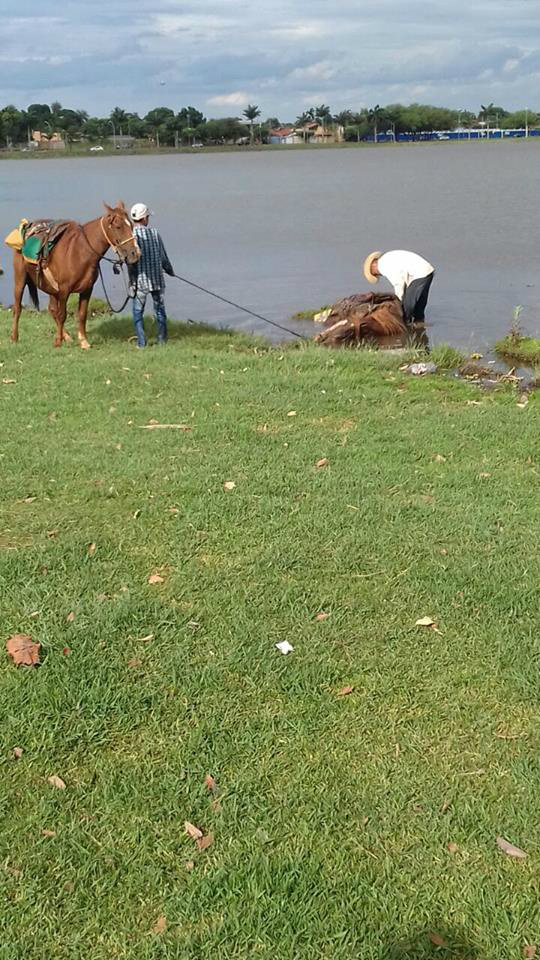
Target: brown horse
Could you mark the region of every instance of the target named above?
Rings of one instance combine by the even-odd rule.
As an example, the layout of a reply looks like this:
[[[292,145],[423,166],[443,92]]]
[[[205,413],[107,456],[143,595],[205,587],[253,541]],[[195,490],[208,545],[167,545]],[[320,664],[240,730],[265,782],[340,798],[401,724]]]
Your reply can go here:
[[[90,346],[86,336],[86,324],[89,300],[98,275],[100,261],[111,246],[121,261],[134,264],[140,257],[140,251],[132,229],[132,225],[123,203],[119,203],[114,209],[105,203],[106,215],[82,225],[72,221],[56,242],[47,261],[47,271],[58,285],[56,289],[39,266],[27,263],[20,252],[14,251],[14,293],[12,341],[18,341],[18,327],[24,290],[27,286],[35,307],[39,310],[38,288],[49,295],[49,310],[56,324],[55,348],[72,339],[64,328],[68,296],[74,292],[79,294],[78,319],[78,337],[81,347],[88,350]]]

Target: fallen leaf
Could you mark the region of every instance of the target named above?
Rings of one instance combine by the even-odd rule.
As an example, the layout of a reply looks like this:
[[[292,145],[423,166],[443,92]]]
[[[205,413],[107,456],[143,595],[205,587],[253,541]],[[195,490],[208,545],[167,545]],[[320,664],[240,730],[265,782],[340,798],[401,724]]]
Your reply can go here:
[[[136,669],[142,666],[142,662],[140,659],[136,658],[130,658],[132,659],[128,660],[127,665],[130,669]]]
[[[58,535],[59,531],[57,530],[50,530],[48,531],[47,532],[47,536],[49,539],[53,539],[54,538]]]
[[[6,648],[9,655],[16,665],[20,665],[33,666],[39,663],[39,656],[40,644],[33,641],[31,635],[19,634],[14,634],[6,642]]]
[[[215,792],[217,788],[217,785],[215,780],[210,774],[206,774],[204,781],[205,785],[211,792]]]
[[[213,811],[216,812],[220,812],[221,810],[221,802],[219,798],[216,798],[212,800],[211,806]]]
[[[289,417],[294,417],[297,415],[296,411],[292,410],[293,411],[289,411],[287,415]]]
[[[188,627],[193,630],[197,630],[200,626],[199,622],[192,620],[191,620],[187,622],[187,627]]]
[[[451,805],[451,801],[445,801],[441,807],[441,808],[440,812],[443,814],[447,812]]]
[[[280,642],[275,644],[276,648],[284,655],[294,651],[294,647],[286,640]]]
[[[197,846],[200,851],[203,851],[209,848],[214,842],[214,838],[212,833],[210,833],[202,837],[197,840]]]
[[[526,960],[531,960],[537,956],[537,945],[524,945],[523,950],[523,957],[528,959]]]
[[[97,548],[96,543],[90,543],[88,546],[87,551],[87,555],[90,557],[94,556],[95,553]]]
[[[326,620],[330,617],[330,614],[326,612],[321,611],[316,615],[315,620],[319,622],[322,622]]]
[[[520,848],[515,846],[502,837],[497,837],[496,841],[498,846],[507,856],[518,859],[525,859],[527,856],[526,852]]]
[[[66,784],[61,778],[56,775],[51,775],[53,776],[48,777],[48,783],[52,786],[58,789],[62,790],[66,789]]]
[[[13,751],[13,756],[17,759],[21,758],[23,754],[23,749],[19,747],[14,747],[12,753]]]
[[[137,509],[133,514],[133,519],[138,519],[140,516],[142,512],[141,509]]]
[[[434,458],[435,462],[441,463],[446,462],[446,457],[440,454],[437,454]]]
[[[432,627],[436,625],[434,620],[427,616],[417,620],[415,625],[423,627]]]
[[[322,458],[315,463],[317,464],[315,464],[317,468],[323,468],[329,466],[330,461],[325,457],[326,458]]]
[[[154,639],[155,634],[150,634],[143,637],[137,639],[136,642],[140,643],[144,642],[148,642]]]
[[[6,385],[16,384],[16,380],[14,379],[7,378],[3,378],[2,382],[5,386]]]
[[[164,933],[167,928],[167,920],[165,916],[161,915],[156,922],[153,928],[153,933],[158,935]]]
[[[186,870],[190,872],[193,870],[195,865],[193,860],[187,860],[185,866]]]
[[[43,829],[41,832],[44,837],[52,838],[56,836],[56,832],[52,830],[47,829]]]
[[[71,623],[75,621],[75,613],[72,611],[67,615],[66,620],[69,623]]]
[[[429,938],[432,944],[438,947],[445,948],[449,947],[444,938],[438,933],[434,932],[429,934]]]
[[[153,574],[148,577],[148,583],[152,585],[159,584],[164,582],[164,578],[160,575],[156,573]]]
[[[491,477],[491,473],[485,472],[483,472],[479,474],[479,478],[489,478]]]
[[[37,497],[33,496],[28,496],[30,497],[23,498],[16,501],[17,504],[21,504],[23,503],[30,504],[36,501]]]
[[[197,827],[188,821],[185,821],[184,826],[185,831],[192,839],[199,840],[203,838],[203,832]]]
[[[224,488],[224,490],[229,491],[235,490],[236,484],[234,481],[228,481],[223,484]]]
[[[453,854],[457,853],[459,849],[458,845],[454,842],[449,842],[447,846],[448,847],[448,851]]]
[[[348,696],[354,692],[354,687],[350,685],[347,685],[342,688],[337,692],[336,696],[342,698]]]

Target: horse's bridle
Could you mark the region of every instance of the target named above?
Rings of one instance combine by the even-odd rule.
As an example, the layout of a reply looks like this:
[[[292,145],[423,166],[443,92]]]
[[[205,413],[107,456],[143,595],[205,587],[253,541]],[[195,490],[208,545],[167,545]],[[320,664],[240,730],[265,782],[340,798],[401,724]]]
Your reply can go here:
[[[137,241],[135,236],[132,232],[131,236],[122,241],[118,243],[113,243],[107,234],[104,225],[104,219],[102,216],[100,219],[100,224],[102,232],[109,246],[113,248],[120,257],[119,248],[124,245],[132,241],[134,242],[137,247],[138,247]]]

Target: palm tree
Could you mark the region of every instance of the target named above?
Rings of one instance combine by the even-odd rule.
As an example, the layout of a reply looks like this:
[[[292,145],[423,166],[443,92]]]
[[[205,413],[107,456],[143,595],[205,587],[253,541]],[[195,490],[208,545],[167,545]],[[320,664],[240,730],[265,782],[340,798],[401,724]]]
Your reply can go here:
[[[123,134],[123,127],[127,127],[129,121],[128,114],[122,109],[116,106],[110,114],[110,120],[113,125],[113,129],[118,130],[121,137]]]
[[[315,117],[322,126],[325,132],[327,124],[332,121],[332,114],[330,109],[327,105],[322,104],[315,109]]]
[[[370,109],[368,115],[370,123],[373,125],[374,135],[374,142],[377,143],[378,141],[378,123],[383,113],[383,109],[378,104]]]
[[[254,122],[261,114],[260,108],[256,105],[249,104],[243,112],[243,116],[249,121],[250,125],[250,142],[253,146],[254,134]]]

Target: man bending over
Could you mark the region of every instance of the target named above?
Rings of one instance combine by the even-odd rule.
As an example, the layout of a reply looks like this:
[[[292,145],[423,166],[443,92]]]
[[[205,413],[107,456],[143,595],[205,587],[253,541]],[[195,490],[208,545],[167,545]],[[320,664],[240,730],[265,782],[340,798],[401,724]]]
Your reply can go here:
[[[377,283],[380,276],[386,278],[394,288],[396,296],[401,300],[405,323],[410,325],[414,322],[423,323],[425,319],[425,311],[435,270],[432,264],[417,254],[403,250],[394,250],[383,253],[378,251],[370,254],[366,259],[364,265],[364,275],[370,283]]]

